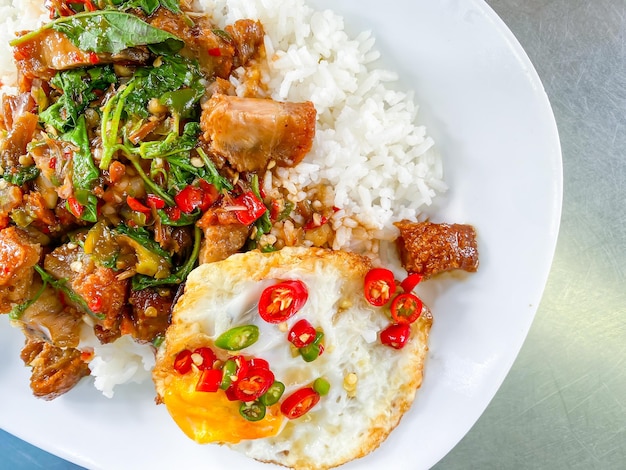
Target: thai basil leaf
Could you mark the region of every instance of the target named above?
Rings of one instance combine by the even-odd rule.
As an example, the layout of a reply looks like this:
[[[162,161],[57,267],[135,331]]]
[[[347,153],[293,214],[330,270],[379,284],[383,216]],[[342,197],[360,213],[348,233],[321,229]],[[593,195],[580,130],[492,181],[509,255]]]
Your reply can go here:
[[[37,178],[40,174],[40,170],[36,166],[32,165],[33,166],[23,166],[19,168],[16,172],[12,173],[5,172],[5,173],[2,177],[4,180],[17,186],[20,186],[28,182]]]
[[[170,133],[165,140],[159,141],[153,141],[142,143],[139,148],[139,152],[142,158],[150,159],[159,157],[163,158],[182,153],[188,156],[190,151],[196,147],[198,137],[200,133],[200,125],[196,122],[190,122],[185,125],[182,136],[180,136],[175,132]]]
[[[262,235],[271,231],[272,227],[272,223],[269,216],[270,211],[266,210],[263,214],[255,223],[257,229],[256,240],[259,240]],[[251,181],[251,189],[257,198],[261,201],[263,200],[260,193],[259,183],[257,174],[254,174]]]
[[[160,5],[174,13],[180,13],[181,11],[178,1],[174,0],[120,0],[112,2],[118,10],[122,10],[134,8],[140,8],[148,15],[154,13]]]
[[[42,285],[32,298],[20,304],[15,305],[11,310],[8,315],[11,320],[18,320],[28,308],[32,305],[38,300],[45,290],[47,286],[45,279]]]
[[[161,64],[157,67],[145,67],[137,71],[131,81],[134,85],[134,93],[128,97],[125,109],[128,115],[137,115],[141,117],[148,117],[147,104],[153,98],[159,99],[164,95],[182,89],[188,89],[192,90],[186,98],[181,109],[185,109],[185,117],[191,117],[191,111],[199,102],[204,93],[204,87],[202,83],[202,77],[197,62],[189,60],[179,56],[163,56]]]
[[[132,151],[125,147],[125,152],[128,159],[131,163],[143,181],[146,187],[152,191],[166,202],[168,206],[175,206],[176,204],[174,198],[166,191],[148,176],[143,169],[139,157],[132,153]]]
[[[171,255],[165,250],[154,240],[149,231],[142,227],[132,228],[124,224],[120,224],[115,229],[116,232],[120,234],[125,235],[137,242],[147,249],[155,253],[164,258],[169,262],[171,262]]]
[[[204,178],[208,182],[214,185],[220,193],[223,190],[232,190],[233,186],[231,182],[225,177],[220,174],[217,169],[213,163],[202,149],[199,146],[196,150],[198,154],[202,159],[207,172],[206,176]]]
[[[157,212],[160,219],[162,225],[165,225],[178,227],[192,225],[200,218],[201,214],[200,210],[197,210],[189,214],[183,213],[181,210],[180,216],[174,220],[170,217],[166,211],[159,209]]]
[[[204,91],[197,88],[184,88],[174,91],[164,93],[159,99],[159,103],[169,108],[173,114],[176,114],[183,118],[193,118],[197,113],[197,109],[196,105],[204,92]]]
[[[92,194],[92,190],[98,179],[100,174],[94,162],[91,151],[88,137],[85,116],[81,115],[78,119],[76,127],[72,130],[62,135],[60,139],[69,142],[75,145],[78,149],[73,155],[73,161],[72,180],[75,196],[79,203],[85,207],[80,219],[95,223],[97,220],[97,205],[98,201],[96,196]]]
[[[174,53],[178,51],[184,46],[184,42],[176,36],[154,27],[143,21],[134,15],[118,11],[104,10],[99,11],[78,13],[74,15],[59,18],[46,24],[41,28],[24,35],[10,42],[11,47],[28,41],[40,34],[47,29],[53,29],[64,34],[75,46],[84,51],[103,53],[117,54],[128,47],[147,46],[155,53]]]
[[[57,73],[51,80],[51,85],[63,93],[57,101],[40,114],[40,120],[54,127],[61,132],[65,132],[76,126],[78,117],[98,95],[94,90],[105,90],[112,84],[116,82],[117,78],[111,66],[98,66],[89,68],[80,68]]]
[[[104,314],[99,314],[92,311],[89,307],[85,299],[75,292],[71,288],[67,286],[67,279],[57,279],[37,265],[33,267],[40,275],[43,282],[51,285],[56,291],[60,291],[70,299],[74,303],[78,305],[83,310],[93,317],[101,320],[105,318]]]
[[[158,279],[139,274],[132,277],[132,290],[141,290],[146,288],[170,284],[180,284],[186,280],[189,274],[193,270],[199,255],[201,240],[201,232],[199,228],[195,226],[194,235],[194,244],[192,252],[183,265],[175,272],[166,278]]]

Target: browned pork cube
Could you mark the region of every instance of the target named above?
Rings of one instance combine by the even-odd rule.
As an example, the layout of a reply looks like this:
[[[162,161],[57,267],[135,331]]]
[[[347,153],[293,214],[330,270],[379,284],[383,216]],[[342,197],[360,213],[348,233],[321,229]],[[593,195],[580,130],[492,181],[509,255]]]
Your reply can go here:
[[[225,26],[225,30],[230,36],[235,46],[236,54],[233,64],[235,68],[246,65],[251,59],[257,55],[263,44],[265,34],[261,23],[248,19],[240,19],[233,24]]]
[[[26,233],[14,227],[8,227],[0,232],[0,313],[8,313],[14,305],[27,301],[30,297],[34,271],[33,267],[38,263],[42,250],[40,245],[31,241]]]
[[[58,70],[62,70],[84,66],[92,65],[93,55],[78,48],[63,34],[52,29],[48,29],[13,47],[13,53],[20,76],[20,91],[26,91],[30,90],[30,82],[35,78],[50,80]]]
[[[27,337],[26,343],[21,353],[21,357],[25,364],[31,367],[31,376],[30,385],[34,395],[45,400],[52,400],[65,393],[75,386],[81,378],[89,375],[90,371],[87,364],[82,360],[80,351],[73,348],[59,348],[48,343]]]
[[[198,227],[202,229],[204,235],[199,256],[199,263],[204,264],[223,260],[236,253],[245,245],[250,231],[249,227],[239,222],[232,211],[225,211],[220,208],[212,208],[206,212],[197,223]]]
[[[68,287],[82,298],[93,312],[103,317],[98,323],[98,329],[110,330],[115,335],[109,339],[114,339],[119,332],[119,324],[125,308],[126,291],[129,283],[128,279],[119,279],[116,271],[110,268],[99,266],[89,257],[85,255],[81,246],[76,243],[70,243],[60,246],[45,256],[44,263],[45,270],[57,279],[66,279]]]
[[[441,272],[459,269],[474,273],[477,269],[479,261],[475,229],[471,225],[453,224],[437,224],[429,222],[422,222],[416,223],[405,220],[394,224],[401,230],[397,243],[403,267],[410,273],[418,273],[427,279]]]
[[[201,122],[204,139],[209,143],[212,151],[225,159],[238,171],[264,171],[272,160],[283,166],[293,166],[300,162],[311,149],[315,133],[316,111],[311,102],[294,103],[255,98],[243,98],[219,94],[215,94],[203,107]]]

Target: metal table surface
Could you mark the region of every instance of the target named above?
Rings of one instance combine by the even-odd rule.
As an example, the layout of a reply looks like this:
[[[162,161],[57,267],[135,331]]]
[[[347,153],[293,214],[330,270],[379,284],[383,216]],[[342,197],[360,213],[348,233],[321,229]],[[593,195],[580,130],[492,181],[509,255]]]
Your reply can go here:
[[[564,172],[564,200],[561,228],[553,266],[536,319],[517,361],[487,410],[463,440],[436,466],[435,470],[474,469],[626,469],[626,322],[626,74],[626,0],[486,0],[514,33],[532,60],[544,84],[556,117],[562,144]],[[80,469],[0,431],[0,469]]]

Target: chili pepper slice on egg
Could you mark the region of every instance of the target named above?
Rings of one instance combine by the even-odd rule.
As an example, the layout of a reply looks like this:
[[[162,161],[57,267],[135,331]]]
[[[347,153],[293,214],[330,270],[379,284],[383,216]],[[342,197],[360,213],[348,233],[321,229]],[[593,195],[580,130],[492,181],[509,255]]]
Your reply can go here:
[[[286,280],[273,285],[265,289],[262,293],[259,301],[258,308],[259,313],[262,319],[269,323],[282,323],[291,317],[303,307],[308,299],[308,290],[305,284],[299,280]]]
[[[392,297],[396,289],[395,279],[394,275],[390,270],[383,268],[373,268],[366,274],[364,282],[364,292],[366,300],[372,305],[378,307],[385,305]]]
[[[295,419],[301,417],[313,408],[320,401],[320,394],[311,387],[305,387],[295,391],[284,400],[281,405],[281,413],[289,419]]]
[[[391,305],[391,314],[395,323],[400,324],[410,324],[417,320],[421,315],[423,304],[419,297],[409,292],[405,292],[395,297]]]

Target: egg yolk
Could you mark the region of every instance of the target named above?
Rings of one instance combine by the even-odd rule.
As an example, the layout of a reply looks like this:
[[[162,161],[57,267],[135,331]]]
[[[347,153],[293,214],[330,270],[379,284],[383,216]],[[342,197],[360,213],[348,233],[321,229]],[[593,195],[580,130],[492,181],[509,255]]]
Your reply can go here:
[[[280,412],[280,405],[273,405],[267,408],[265,417],[261,421],[250,422],[239,414],[240,401],[229,401],[222,389],[216,392],[196,392],[195,387],[197,379],[197,374],[188,374],[171,381],[163,398],[169,413],[177,424],[186,435],[198,443],[236,443],[242,440],[275,436],[280,430],[284,418]]]

